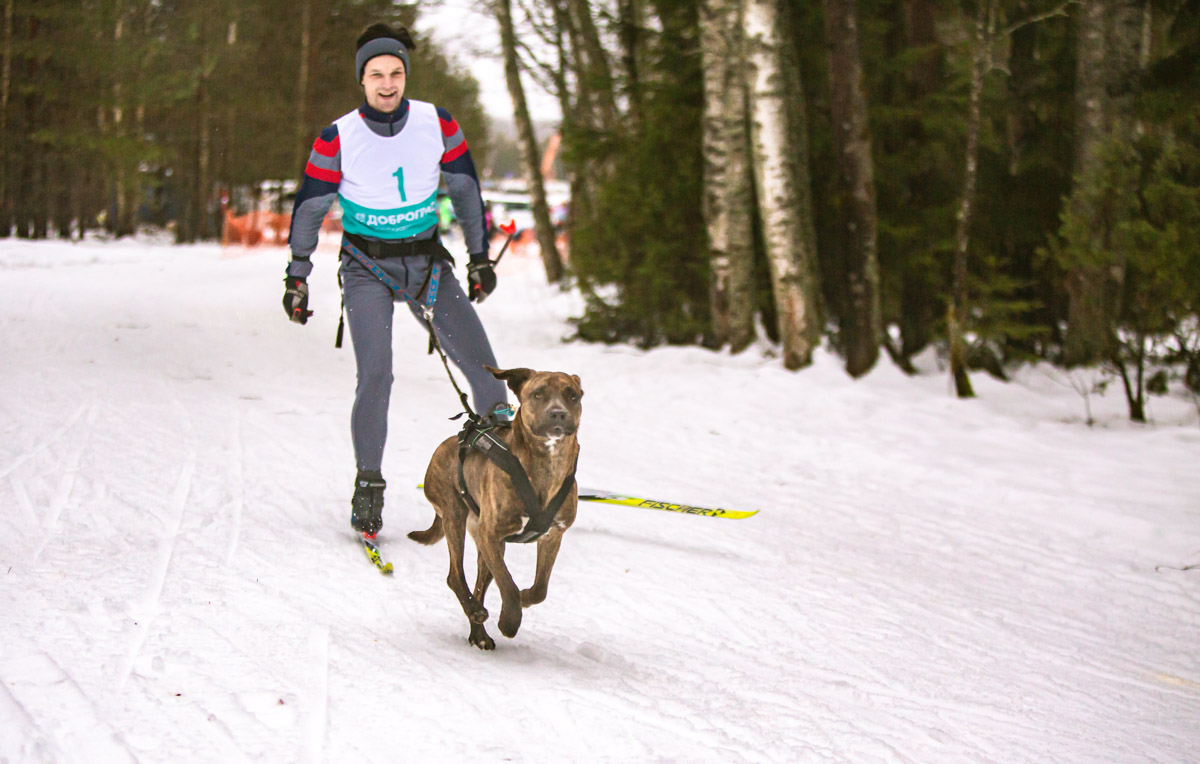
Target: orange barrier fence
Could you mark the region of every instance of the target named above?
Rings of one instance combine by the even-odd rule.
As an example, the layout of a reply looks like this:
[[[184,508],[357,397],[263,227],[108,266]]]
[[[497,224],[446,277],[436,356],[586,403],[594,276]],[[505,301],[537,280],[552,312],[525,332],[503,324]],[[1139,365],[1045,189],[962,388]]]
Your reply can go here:
[[[291,214],[255,211],[242,215],[236,215],[226,207],[223,211],[223,220],[221,240],[223,246],[238,244],[249,247],[267,244],[281,246],[286,244],[290,228]],[[340,219],[328,215],[322,223],[322,231],[340,232],[342,229]]]
[[[536,234],[533,229],[525,229],[516,236],[510,246],[510,251],[514,256],[523,257],[538,252]],[[561,256],[566,260],[569,256],[569,237],[565,234],[561,234],[554,237]],[[497,251],[497,246],[502,245],[505,237],[501,234],[492,238],[493,252]],[[529,251],[530,246],[534,247],[532,253]]]
[[[227,248],[231,246],[256,247],[261,245],[286,246],[290,228],[290,214],[256,211],[243,215],[236,215],[226,207],[223,211],[223,220],[221,238],[222,246]],[[513,255],[520,257],[528,255],[530,244],[536,249],[536,234],[531,228],[520,232],[513,241],[510,250]],[[322,224],[322,231],[340,233],[342,229],[340,218],[327,215]],[[558,235],[555,240],[563,257],[567,257],[568,239],[565,235]],[[497,231],[491,238],[493,254],[503,243],[505,235]]]

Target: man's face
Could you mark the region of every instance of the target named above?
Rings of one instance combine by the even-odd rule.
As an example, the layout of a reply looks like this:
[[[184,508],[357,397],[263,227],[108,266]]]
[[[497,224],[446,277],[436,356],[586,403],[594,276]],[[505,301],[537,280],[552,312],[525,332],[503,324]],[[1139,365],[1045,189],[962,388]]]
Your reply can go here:
[[[365,64],[362,82],[368,105],[382,113],[391,113],[398,108],[405,89],[406,77],[403,61],[398,56],[380,55],[372,58]]]

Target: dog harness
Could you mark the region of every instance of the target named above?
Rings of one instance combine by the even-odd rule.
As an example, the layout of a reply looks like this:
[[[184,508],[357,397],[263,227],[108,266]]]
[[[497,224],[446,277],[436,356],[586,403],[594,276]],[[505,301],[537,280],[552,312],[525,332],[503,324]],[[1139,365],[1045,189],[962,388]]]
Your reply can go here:
[[[504,542],[527,543],[537,540],[550,529],[559,510],[574,486],[578,457],[560,488],[545,507],[541,506],[534,489],[524,468],[505,442],[491,434],[494,429],[512,425],[496,422],[493,415],[485,419],[472,416],[457,436],[459,444],[459,494],[472,513],[479,516],[480,508],[470,494],[465,480],[464,463],[472,449],[482,454],[507,474],[524,506],[524,512],[527,518],[522,530],[505,538]]]

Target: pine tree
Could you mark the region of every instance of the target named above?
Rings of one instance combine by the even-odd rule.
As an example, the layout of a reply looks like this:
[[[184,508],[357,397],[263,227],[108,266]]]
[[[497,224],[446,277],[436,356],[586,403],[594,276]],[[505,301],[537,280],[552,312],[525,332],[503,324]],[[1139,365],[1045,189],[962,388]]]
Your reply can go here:
[[[857,378],[869,371],[877,359],[882,333],[877,235],[878,224],[871,139],[859,48],[858,13],[855,0],[824,0],[825,23],[830,59],[831,120],[834,152],[837,159],[839,187],[838,202],[842,231],[840,247],[846,262],[845,296],[841,321],[841,338],[848,372]]]

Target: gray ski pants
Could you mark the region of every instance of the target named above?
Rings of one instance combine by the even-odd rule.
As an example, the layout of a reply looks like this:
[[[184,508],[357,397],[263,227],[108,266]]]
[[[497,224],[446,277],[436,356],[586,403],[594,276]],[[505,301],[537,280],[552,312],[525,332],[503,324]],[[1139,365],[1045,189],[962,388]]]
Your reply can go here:
[[[363,471],[380,471],[387,432],[387,416],[393,379],[392,326],[395,297],[391,289],[350,256],[341,253],[341,272],[346,313],[357,366],[357,389],[351,417],[351,431],[358,470]],[[435,333],[447,355],[465,376],[470,387],[473,407],[480,414],[487,414],[496,403],[507,403],[507,386],[484,369],[483,365],[498,366],[482,324],[447,261],[442,259],[433,322]],[[423,329],[424,322],[415,303],[423,305],[425,294],[419,294],[432,260],[428,256],[402,258],[377,258],[378,265],[402,286],[413,302],[405,301]],[[446,379],[447,406],[452,406],[453,389]]]

